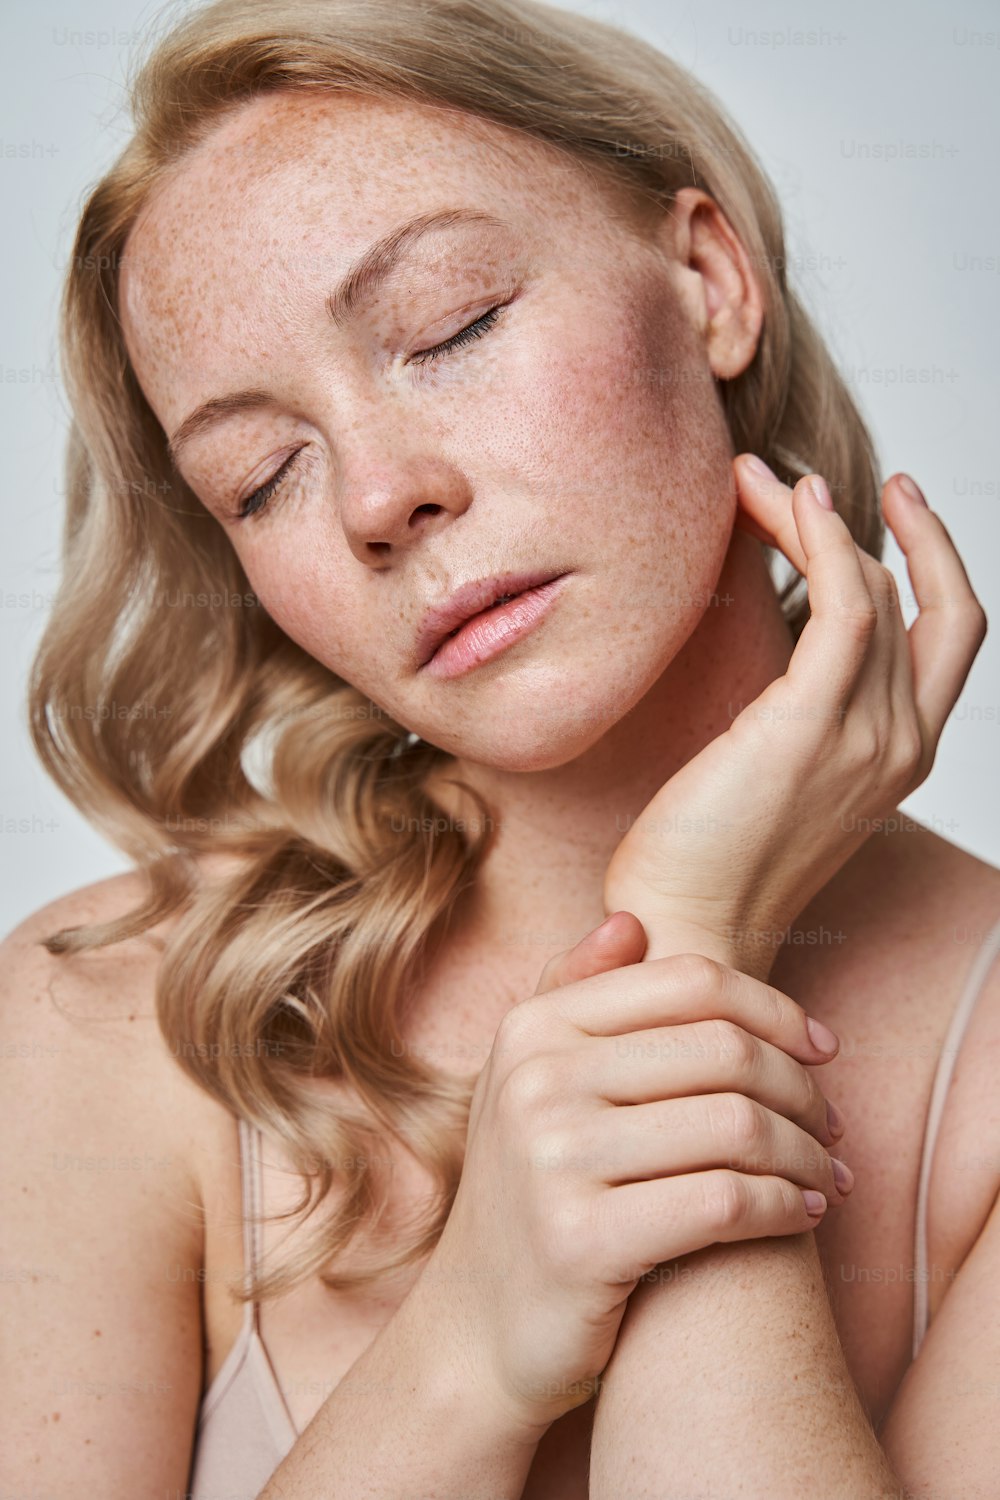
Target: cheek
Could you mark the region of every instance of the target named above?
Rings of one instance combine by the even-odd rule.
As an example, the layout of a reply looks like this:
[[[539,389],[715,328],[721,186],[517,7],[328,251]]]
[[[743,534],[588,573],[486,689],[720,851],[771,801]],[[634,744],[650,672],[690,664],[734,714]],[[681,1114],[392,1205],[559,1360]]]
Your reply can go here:
[[[352,681],[356,678],[344,670],[347,665],[364,659],[364,643],[372,637],[355,605],[345,604],[322,537],[310,537],[305,546],[302,539],[274,528],[269,537],[239,548],[238,556],[249,583],[273,621],[289,638],[330,669]]]
[[[565,315],[560,326],[578,328],[571,344],[558,351],[550,339],[533,348],[529,376],[500,394],[493,416],[509,473],[529,477],[533,514],[544,520],[546,542],[583,555],[620,589],[617,611],[623,617],[632,603],[645,628],[690,633],[718,578],[729,543],[735,509],[731,439],[713,378],[696,332],[663,297],[662,283],[657,296],[621,304],[610,317],[607,307],[585,306],[574,320]]]

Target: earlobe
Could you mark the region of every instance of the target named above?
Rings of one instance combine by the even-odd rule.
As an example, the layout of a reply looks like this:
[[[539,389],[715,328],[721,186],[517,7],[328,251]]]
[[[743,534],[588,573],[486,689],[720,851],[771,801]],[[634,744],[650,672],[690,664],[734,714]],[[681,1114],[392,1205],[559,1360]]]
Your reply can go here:
[[[711,324],[706,342],[710,367],[716,379],[725,380],[734,379],[745,371],[753,360],[759,341],[761,321],[749,320],[745,312],[734,316],[727,310]]]

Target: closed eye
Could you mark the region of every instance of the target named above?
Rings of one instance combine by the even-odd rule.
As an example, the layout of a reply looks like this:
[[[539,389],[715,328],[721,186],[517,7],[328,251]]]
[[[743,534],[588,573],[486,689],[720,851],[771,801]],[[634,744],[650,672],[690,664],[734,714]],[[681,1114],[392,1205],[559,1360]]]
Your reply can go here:
[[[410,363],[419,365],[431,362],[483,336],[493,328],[506,308],[510,303],[496,305],[444,342],[411,356]],[[272,495],[276,492],[303,450],[300,448],[290,455],[271,478],[247,497],[238,507],[237,517],[242,520],[261,513],[265,508]]]
[[[422,364],[430,362],[482,336],[493,328],[507,304],[497,304],[478,318],[447,340],[438,345],[412,356],[409,362],[413,364]]]
[[[301,448],[294,451],[282,464],[272,477],[245,499],[239,506],[236,513],[239,519],[246,519],[260,513],[265,507],[267,502],[280,486],[281,482],[292,467],[303,450]]]

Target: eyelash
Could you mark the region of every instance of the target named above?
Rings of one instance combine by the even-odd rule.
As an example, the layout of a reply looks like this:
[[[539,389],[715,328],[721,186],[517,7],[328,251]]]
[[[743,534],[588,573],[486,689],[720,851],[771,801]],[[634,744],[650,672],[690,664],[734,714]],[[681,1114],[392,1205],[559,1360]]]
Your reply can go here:
[[[412,357],[410,362],[419,365],[427,364],[481,337],[493,328],[507,304],[497,304],[447,340]],[[271,478],[246,498],[237,509],[237,519],[250,519],[261,512],[304,450],[300,448],[290,455]]]
[[[463,345],[481,337],[494,326],[503,309],[501,305],[495,305],[470,324],[442,343],[412,357],[410,362],[419,365],[429,363]]]

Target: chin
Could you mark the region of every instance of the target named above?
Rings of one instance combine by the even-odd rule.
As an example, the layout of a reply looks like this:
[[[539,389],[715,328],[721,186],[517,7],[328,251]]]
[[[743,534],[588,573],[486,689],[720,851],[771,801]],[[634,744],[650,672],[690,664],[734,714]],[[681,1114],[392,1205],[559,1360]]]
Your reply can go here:
[[[610,732],[647,693],[663,672],[663,661],[640,663],[632,656],[625,671],[619,659],[609,654],[605,663],[606,678],[598,673],[592,662],[560,665],[555,671],[551,662],[510,682],[506,693],[499,681],[476,703],[464,704],[450,715],[447,724],[415,726],[421,738],[466,761],[506,772],[536,772],[556,769],[578,759]]]
[[[487,746],[465,746],[455,752],[465,760],[503,772],[516,773],[544,772],[557,769],[570,763],[586,752],[602,736],[602,729],[595,733],[590,725],[590,735],[567,733],[564,725],[557,731],[550,729],[539,736],[518,739],[512,738],[500,745],[495,740]]]

